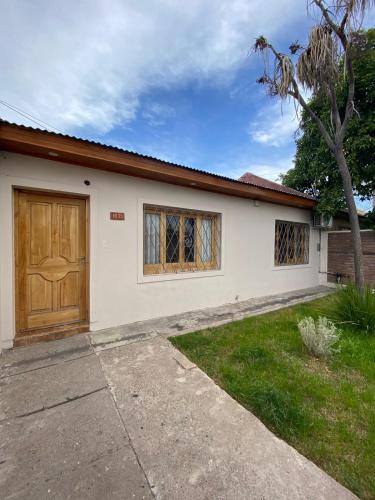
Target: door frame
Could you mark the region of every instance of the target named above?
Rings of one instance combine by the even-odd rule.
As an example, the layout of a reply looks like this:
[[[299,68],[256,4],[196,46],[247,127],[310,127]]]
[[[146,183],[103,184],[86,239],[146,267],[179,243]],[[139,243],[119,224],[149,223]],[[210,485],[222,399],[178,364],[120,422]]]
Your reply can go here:
[[[85,201],[86,254],[86,315],[85,324],[90,325],[90,271],[91,267],[90,250],[90,196],[55,190],[45,189],[31,188],[13,187],[13,206],[14,250],[13,254],[14,270],[14,303],[15,325],[15,339],[24,335],[24,332],[20,332],[19,325],[19,296],[20,292],[19,281],[18,256],[19,246],[19,217],[18,206],[20,193],[65,197],[71,199],[80,199]],[[55,327],[45,327],[29,331],[26,335],[36,335],[54,328]],[[67,329],[73,326],[79,327],[83,322],[65,324]],[[59,325],[59,329],[62,334],[64,325]]]

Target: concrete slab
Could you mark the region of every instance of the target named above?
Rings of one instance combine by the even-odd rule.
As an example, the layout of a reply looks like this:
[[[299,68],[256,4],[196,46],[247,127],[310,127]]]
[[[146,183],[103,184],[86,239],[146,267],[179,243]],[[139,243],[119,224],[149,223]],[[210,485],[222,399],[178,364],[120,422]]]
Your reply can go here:
[[[165,337],[184,334],[190,332],[218,326],[237,320],[275,310],[292,305],[322,297],[333,291],[331,287],[320,286],[271,296],[254,298],[234,303],[184,313],[130,324],[90,333],[90,338],[95,351],[116,347],[141,340],[145,340],[159,335]]]
[[[50,342],[4,351],[0,354],[0,378],[11,375],[17,374],[78,358],[84,356],[93,352],[89,339],[87,335],[81,334],[61,340]]]
[[[131,447],[109,391],[105,389],[80,399],[28,416],[8,420],[0,423],[0,485],[1,497],[5,499],[24,498],[30,500],[45,498],[69,498],[73,499],[88,498],[85,487],[92,489],[89,498],[129,498],[147,498],[148,485]],[[122,474],[118,480],[114,479],[117,473]],[[58,496],[49,494],[53,491],[58,492]],[[121,478],[123,489],[119,494]]]
[[[118,347],[118,346],[150,339],[156,337],[158,333],[152,330],[148,331],[143,328],[143,324],[142,323],[135,325],[126,325],[116,328],[112,328],[91,334],[91,342],[96,351],[104,350],[110,348]]]
[[[33,482],[25,488],[11,495],[11,500],[103,500],[107,499],[116,500],[132,499],[137,500],[150,500],[154,498],[148,486],[143,478],[139,476],[139,467],[132,450],[126,447],[118,451],[84,464],[74,465],[70,468],[60,471],[54,476]]]
[[[167,340],[159,337],[150,341],[140,342],[99,353],[100,360],[131,440],[156,498],[165,499],[276,499],[352,499],[356,497],[288,445],[273,435],[257,418],[242,407],[221,389],[199,369],[177,361],[180,356]]]
[[[97,355],[93,353],[89,356],[57,364],[45,368],[29,371],[0,379],[0,421],[12,417],[28,414],[58,405],[94,392],[107,386]]]

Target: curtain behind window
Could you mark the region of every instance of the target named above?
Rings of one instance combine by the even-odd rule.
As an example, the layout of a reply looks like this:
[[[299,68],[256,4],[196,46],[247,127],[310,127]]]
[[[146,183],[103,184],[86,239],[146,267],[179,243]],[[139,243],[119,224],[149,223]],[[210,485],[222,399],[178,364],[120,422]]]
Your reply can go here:
[[[212,259],[212,219],[202,219],[202,229],[201,233],[202,247],[202,262],[210,262]]]
[[[152,214],[146,213],[145,218],[144,249],[144,264],[156,264],[160,263],[160,214]]]

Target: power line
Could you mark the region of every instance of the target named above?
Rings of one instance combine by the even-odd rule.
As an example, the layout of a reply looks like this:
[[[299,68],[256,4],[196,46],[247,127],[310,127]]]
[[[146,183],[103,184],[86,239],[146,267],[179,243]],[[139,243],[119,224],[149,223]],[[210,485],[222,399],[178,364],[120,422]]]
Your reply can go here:
[[[64,133],[64,132],[42,120],[13,105],[5,101],[1,100],[0,99],[0,104],[1,104],[6,107],[19,114],[30,121],[34,123],[40,127],[54,130],[60,133]]]

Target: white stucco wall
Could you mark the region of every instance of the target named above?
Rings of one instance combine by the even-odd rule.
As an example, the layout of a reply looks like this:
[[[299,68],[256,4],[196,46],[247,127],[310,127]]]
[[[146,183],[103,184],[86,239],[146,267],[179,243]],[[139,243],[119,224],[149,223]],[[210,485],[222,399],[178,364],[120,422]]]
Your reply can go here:
[[[0,253],[0,338],[4,348],[10,347],[15,334],[13,234],[13,187],[46,189],[88,195],[90,199],[90,313],[91,331],[142,320],[281,292],[315,286],[322,282],[319,273],[320,255],[317,249],[319,231],[310,231],[310,260],[309,265],[274,268],[274,233],[275,219],[310,223],[310,211],[260,202],[258,207],[250,200],[191,189],[45,160],[4,152],[0,155],[0,224],[1,230]],[[144,202],[169,206],[217,212],[222,213],[222,269],[218,271],[149,277],[142,277],[142,206]],[[125,212],[125,222],[110,221],[110,211]],[[90,186],[85,186],[84,179],[90,180]]]

